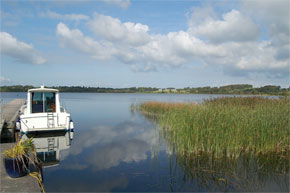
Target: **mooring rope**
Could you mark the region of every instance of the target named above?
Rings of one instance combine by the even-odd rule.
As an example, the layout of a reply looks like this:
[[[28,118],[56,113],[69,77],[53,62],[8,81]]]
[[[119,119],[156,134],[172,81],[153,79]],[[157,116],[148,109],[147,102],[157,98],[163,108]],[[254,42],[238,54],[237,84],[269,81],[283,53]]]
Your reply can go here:
[[[36,172],[29,173],[30,176],[36,179],[37,179],[38,182],[41,187],[42,191],[42,193],[46,193],[45,192],[42,181],[41,180],[38,176],[39,173],[37,172]]]

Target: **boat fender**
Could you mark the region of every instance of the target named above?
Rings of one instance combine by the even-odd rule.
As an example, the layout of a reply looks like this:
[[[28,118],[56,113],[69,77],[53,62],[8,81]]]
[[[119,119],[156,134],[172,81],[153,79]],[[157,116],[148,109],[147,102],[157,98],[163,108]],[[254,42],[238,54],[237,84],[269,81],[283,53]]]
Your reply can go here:
[[[74,129],[70,129],[69,135],[70,133],[70,139],[72,140],[74,137]]]
[[[70,129],[73,129],[74,127],[74,123],[71,119],[70,124]]]
[[[21,129],[20,118],[18,118],[16,122],[16,131],[20,131]]]

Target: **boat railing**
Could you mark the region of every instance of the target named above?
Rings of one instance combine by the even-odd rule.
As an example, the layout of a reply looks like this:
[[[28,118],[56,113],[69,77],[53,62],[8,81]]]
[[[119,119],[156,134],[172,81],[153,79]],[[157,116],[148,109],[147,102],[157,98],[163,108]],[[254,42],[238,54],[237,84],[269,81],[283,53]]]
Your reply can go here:
[[[26,101],[21,107],[19,110],[19,115],[24,114],[24,109],[28,107],[27,106]]]
[[[67,112],[66,109],[66,105],[64,101],[60,101],[60,112],[64,112],[62,113]]]
[[[64,113],[65,112],[66,112],[65,108],[61,106],[60,108],[60,112]]]

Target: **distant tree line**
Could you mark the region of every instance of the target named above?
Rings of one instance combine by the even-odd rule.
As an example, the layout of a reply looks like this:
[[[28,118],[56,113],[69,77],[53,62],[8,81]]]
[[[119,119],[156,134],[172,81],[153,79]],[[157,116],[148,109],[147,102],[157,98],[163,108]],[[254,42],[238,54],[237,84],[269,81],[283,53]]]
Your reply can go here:
[[[57,89],[61,92],[74,92],[95,93],[182,93],[205,94],[246,94],[259,95],[263,94],[268,95],[285,95],[290,96],[290,87],[286,88],[281,88],[280,86],[270,85],[264,86],[259,88],[255,88],[251,85],[247,84],[236,84],[234,85],[229,85],[217,87],[209,87],[211,86],[192,88],[188,87],[181,89],[170,88],[164,89],[148,87],[141,87],[119,88],[92,87],[78,86],[58,86],[50,87]],[[22,86],[24,85],[16,85],[12,86],[1,86],[0,89],[1,92],[27,92],[27,90],[35,87],[28,85]]]
[[[61,92],[90,92],[95,93],[93,92],[102,93],[127,93],[146,92],[151,92],[158,91],[158,88],[145,87],[141,87],[119,88],[115,88],[95,87],[75,86],[53,86],[48,88],[52,88],[57,89]],[[15,85],[13,86],[1,86],[0,89],[1,92],[27,92],[28,89],[36,88],[38,88],[30,85],[21,86],[23,85]]]
[[[290,87],[286,88],[281,88],[280,86],[270,85],[263,86],[259,88],[255,88],[251,85],[247,84],[237,84],[235,85],[230,85],[218,87],[209,87],[187,88],[183,88],[186,90],[191,93],[199,94],[248,94],[257,95],[261,94],[274,95],[289,95],[290,93]]]

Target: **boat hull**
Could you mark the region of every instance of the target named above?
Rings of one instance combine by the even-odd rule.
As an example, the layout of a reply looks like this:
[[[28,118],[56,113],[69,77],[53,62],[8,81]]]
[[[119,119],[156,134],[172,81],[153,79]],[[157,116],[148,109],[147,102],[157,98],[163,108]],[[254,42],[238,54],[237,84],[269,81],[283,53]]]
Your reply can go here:
[[[70,114],[66,112],[62,112],[64,113],[50,113],[52,114],[46,113],[42,113],[24,114],[20,116],[20,132],[25,133],[43,131],[47,132],[48,131],[66,131],[70,130],[73,125],[74,124],[71,124]]]

